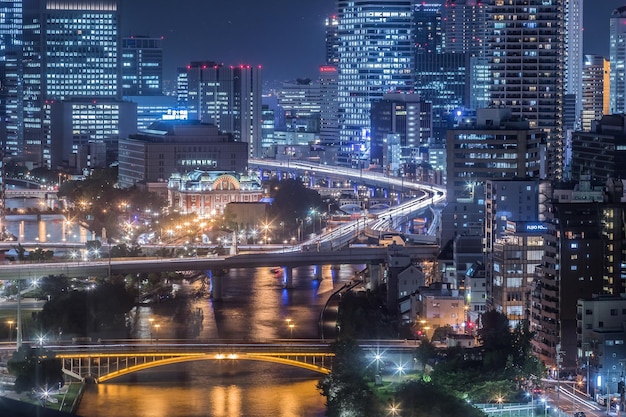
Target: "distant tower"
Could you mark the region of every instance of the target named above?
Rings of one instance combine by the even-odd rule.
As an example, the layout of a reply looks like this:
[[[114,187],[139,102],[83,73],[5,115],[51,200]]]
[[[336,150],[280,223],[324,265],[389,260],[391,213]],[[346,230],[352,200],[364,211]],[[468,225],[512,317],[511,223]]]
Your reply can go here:
[[[162,95],[163,85],[163,59],[162,38],[152,38],[144,36],[134,36],[122,39],[122,52],[121,56],[122,68],[122,93],[124,97],[131,96],[153,96]]]
[[[610,69],[608,60],[601,56],[593,55],[585,55],[583,67],[582,81],[581,120],[583,131],[590,131],[593,120],[600,120],[602,116],[609,114],[609,98],[610,94],[609,89],[609,77]]]
[[[575,111],[576,126],[565,126],[565,128],[578,128],[582,106],[581,99],[582,95],[583,35],[583,0],[566,0],[565,5],[565,45],[564,49],[565,55],[565,75],[564,94],[574,96],[575,108],[571,110]]]
[[[413,88],[412,72],[414,59],[413,46],[413,17],[411,0],[338,0],[339,71],[338,90],[340,118],[338,164],[349,166],[362,166],[369,163],[370,143],[370,110],[372,101],[382,98],[383,94],[391,91],[402,92],[410,92]]]
[[[490,92],[492,106],[510,108],[513,115],[528,120],[532,129],[540,129],[547,134],[547,172],[550,179],[563,179],[563,153],[564,147],[563,128],[564,36],[563,29],[564,21],[563,0],[555,0],[548,2],[541,0],[516,1],[497,2],[488,9],[488,27],[489,33],[487,51],[492,77]],[[522,43],[524,50],[520,50]]]
[[[321,105],[320,112],[320,144],[324,146],[333,146],[338,145],[339,129],[338,92],[338,71],[336,66],[328,65],[320,66],[319,85],[320,83],[320,101]]]
[[[609,59],[610,63],[610,113],[615,114],[626,113],[626,5],[613,11],[610,20],[610,55]]]

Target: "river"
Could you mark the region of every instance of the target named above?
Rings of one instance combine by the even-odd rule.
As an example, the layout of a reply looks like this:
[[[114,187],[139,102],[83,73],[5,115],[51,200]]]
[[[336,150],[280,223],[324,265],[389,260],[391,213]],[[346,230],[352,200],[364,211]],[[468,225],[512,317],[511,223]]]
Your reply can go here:
[[[78,415],[86,417],[110,417],[131,416],[154,417],[279,417],[324,416],[325,400],[315,388],[321,375],[288,366],[258,362],[217,363],[213,361],[202,361],[155,368],[88,388],[78,409]],[[358,267],[343,266],[338,269],[324,268],[322,281],[313,280],[313,267],[294,268],[294,289],[283,290],[280,277],[268,268],[244,269],[231,270],[224,280],[223,301],[214,302],[208,299],[197,301],[192,307],[204,317],[197,339],[267,340],[296,338],[319,338],[319,314],[332,291],[351,279]],[[135,311],[135,337],[167,339],[180,336],[183,324],[168,316],[158,316],[147,306]],[[294,326],[290,328],[287,324],[287,318]]]

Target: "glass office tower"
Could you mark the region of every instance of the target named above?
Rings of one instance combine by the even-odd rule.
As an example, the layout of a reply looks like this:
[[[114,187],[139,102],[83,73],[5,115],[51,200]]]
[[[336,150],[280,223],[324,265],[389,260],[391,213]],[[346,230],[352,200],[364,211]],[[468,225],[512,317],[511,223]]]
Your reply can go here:
[[[364,0],[348,1],[338,0],[339,73],[338,82],[338,101],[340,118],[339,137],[340,147],[337,159],[338,164],[348,166],[363,166],[369,164],[370,144],[370,110],[372,101],[381,99],[384,94],[390,92],[410,92],[413,88],[413,78],[412,71],[414,67],[413,40],[413,0]]]

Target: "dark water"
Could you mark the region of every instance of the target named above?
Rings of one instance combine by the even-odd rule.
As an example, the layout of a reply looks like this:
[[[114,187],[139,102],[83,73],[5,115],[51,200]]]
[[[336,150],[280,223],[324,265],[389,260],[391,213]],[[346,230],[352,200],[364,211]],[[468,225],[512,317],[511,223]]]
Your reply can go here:
[[[275,417],[324,416],[324,399],[317,391],[316,384],[321,375],[297,368],[261,362],[241,361],[226,363],[211,361],[197,361],[148,370],[92,387],[85,394],[78,410],[79,415],[89,417],[135,416],[156,417]],[[205,299],[195,303],[191,308],[202,313],[203,321],[197,339],[267,340],[297,338],[318,338],[320,312],[332,291],[354,277],[355,268],[343,265],[339,270],[323,269],[323,281],[313,280],[313,267],[294,269],[294,289],[283,290],[281,278],[267,268],[231,270],[224,281],[224,300],[217,302]],[[181,325],[173,317],[156,316],[150,307],[143,307],[135,313],[135,337],[148,338],[157,336],[151,329],[149,319],[158,324],[158,337],[163,340],[180,335]],[[288,328],[287,319],[295,326]]]

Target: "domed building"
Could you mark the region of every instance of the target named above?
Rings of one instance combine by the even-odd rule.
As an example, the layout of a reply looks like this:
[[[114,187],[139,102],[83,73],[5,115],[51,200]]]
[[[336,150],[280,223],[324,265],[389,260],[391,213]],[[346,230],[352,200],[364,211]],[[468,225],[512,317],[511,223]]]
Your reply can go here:
[[[215,171],[195,170],[184,174],[176,173],[171,175],[168,181],[168,197],[169,207],[182,213],[195,213],[199,215],[223,214],[227,204],[234,202],[259,202],[264,196],[260,178],[246,175],[242,175],[227,171]]]

